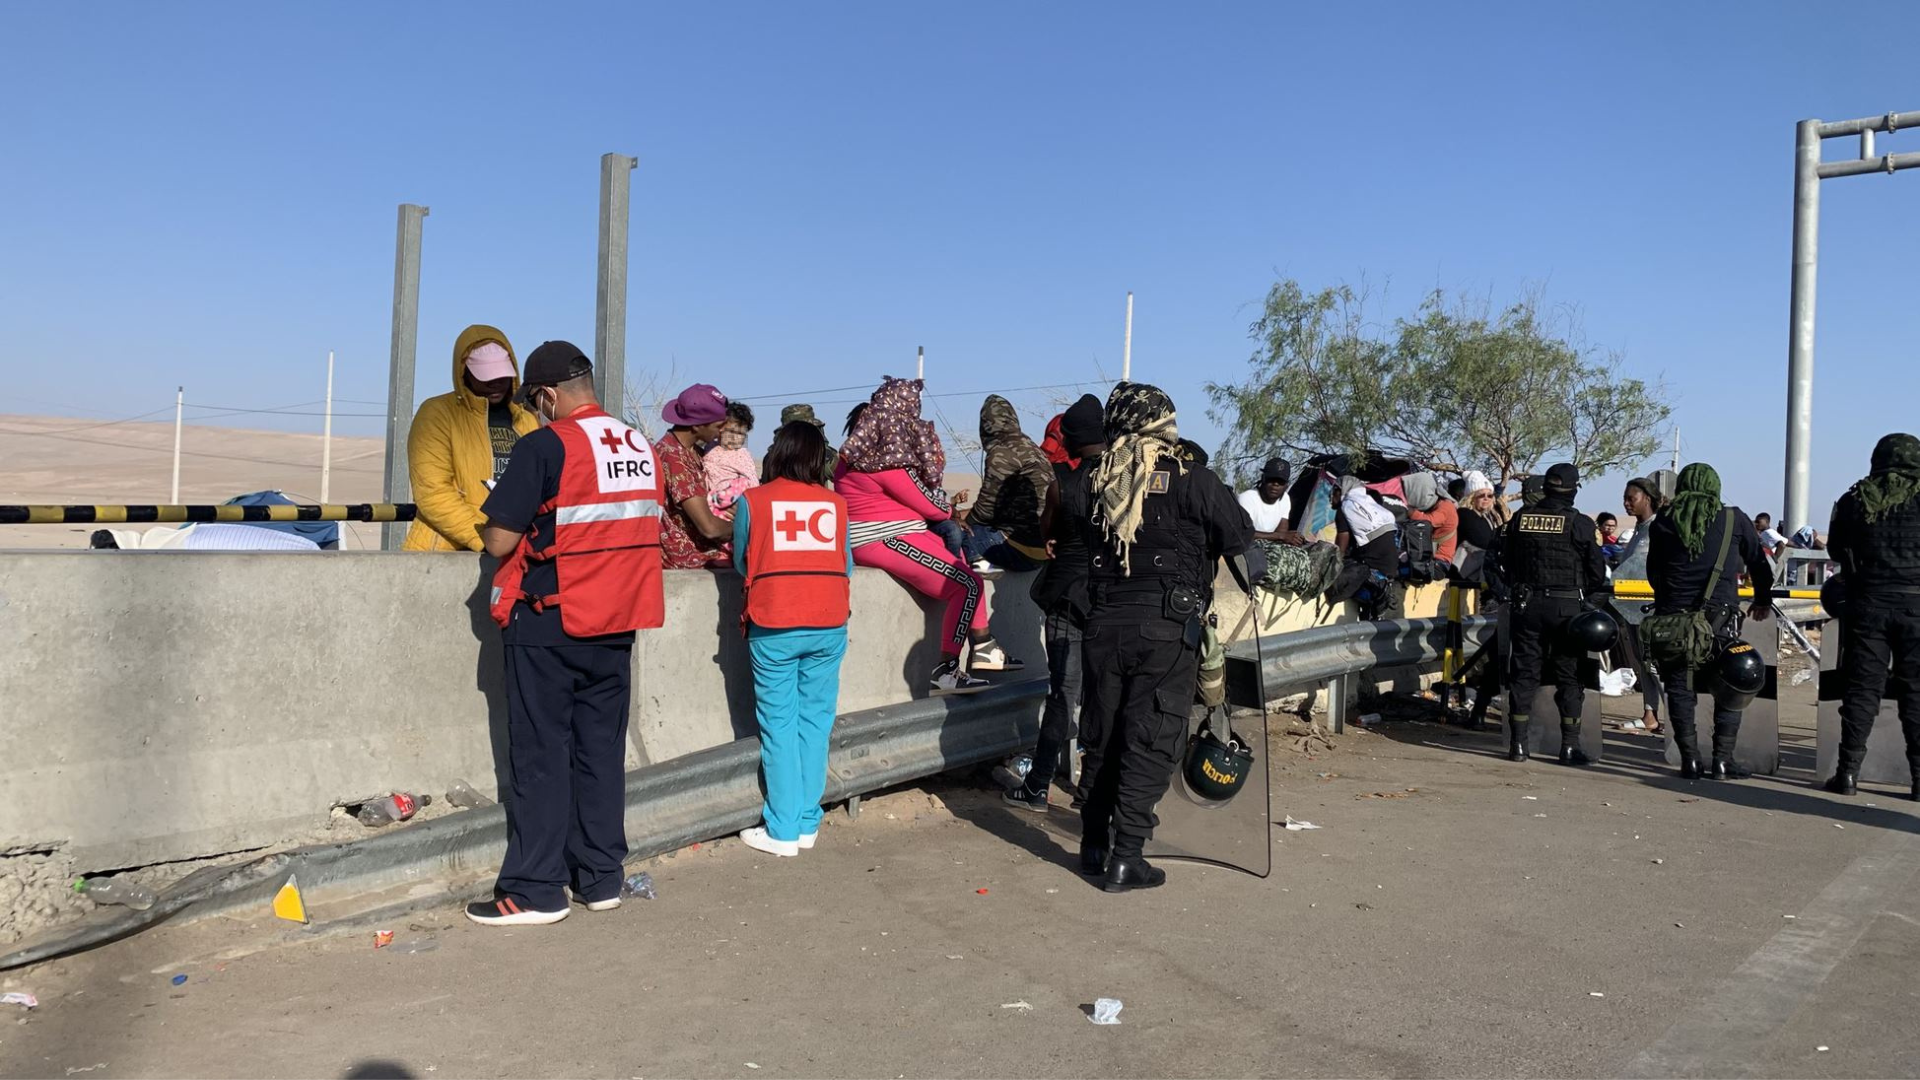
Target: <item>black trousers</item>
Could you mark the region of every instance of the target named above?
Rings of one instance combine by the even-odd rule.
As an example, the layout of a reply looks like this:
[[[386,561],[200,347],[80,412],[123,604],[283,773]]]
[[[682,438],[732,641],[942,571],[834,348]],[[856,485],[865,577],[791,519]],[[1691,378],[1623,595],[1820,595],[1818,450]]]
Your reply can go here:
[[[585,902],[618,896],[623,862],[628,850],[624,829],[624,768],[630,694],[631,645],[578,645],[543,647],[509,645],[505,648],[511,778],[507,851],[495,889],[498,896],[511,896],[524,907],[551,912],[567,905],[567,885]]]
[[[1663,677],[1675,743],[1687,749],[1697,748],[1697,695],[1696,684],[1702,678],[1698,671],[1682,670]],[[1743,711],[1722,707],[1716,697],[1713,720],[1712,753],[1713,757],[1731,760]]]
[[[1187,639],[1186,624],[1165,618],[1134,622],[1103,620],[1097,615],[1086,625],[1083,645],[1084,701],[1080,719],[1080,736],[1084,752],[1080,793],[1083,800],[1083,843],[1110,850],[1115,857],[1138,857],[1159,821],[1153,809],[1167,791],[1185,748],[1189,712],[1197,684],[1198,644]]]
[[[1043,628],[1050,680],[1049,693],[1044,706],[1038,739],[1025,787],[1033,791],[1046,791],[1060,767],[1063,753],[1076,734],[1082,705],[1084,630],[1070,609],[1064,605],[1047,613]]]
[[[1839,766],[1842,770],[1857,770],[1865,757],[1867,740],[1891,675],[1910,766],[1920,773],[1920,596],[1900,595],[1886,599],[1870,595],[1853,600],[1842,623],[1840,668],[1845,682],[1840,710],[1842,725]]]
[[[1569,620],[1581,610],[1581,601],[1570,598],[1557,598],[1535,594],[1523,605],[1516,605],[1512,611],[1511,674],[1508,716],[1517,717],[1529,716],[1542,681],[1553,683],[1556,688],[1555,700],[1563,723],[1577,722],[1582,715],[1584,692],[1579,672],[1581,653],[1576,645],[1564,639],[1564,628]]]

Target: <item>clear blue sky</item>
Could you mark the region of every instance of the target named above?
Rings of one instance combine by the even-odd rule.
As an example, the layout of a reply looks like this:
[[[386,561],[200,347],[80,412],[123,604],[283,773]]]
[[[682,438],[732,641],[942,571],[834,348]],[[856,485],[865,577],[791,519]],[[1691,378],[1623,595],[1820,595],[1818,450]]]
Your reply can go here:
[[[1582,310],[1587,336],[1673,388],[1687,456],[1717,463],[1736,502],[1777,512],[1781,490],[1792,123],[1920,108],[1920,85],[1904,55],[1920,38],[1920,5],[1373,5],[964,5],[12,4],[1,7],[0,332],[9,392],[0,410],[122,417],[167,407],[179,382],[197,402],[264,407],[320,398],[325,350],[339,350],[342,399],[385,398],[396,203],[428,204],[420,329],[421,396],[444,391],[452,338],[469,321],[500,324],[524,352],[546,337],[593,345],[598,155],[613,150],[641,158],[633,183],[629,364],[699,376],[742,398],[866,382],[910,370],[915,345],[928,347],[934,390],[986,390],[1094,379],[1118,369],[1124,292],[1136,290],[1135,373],[1175,394],[1186,431],[1212,444],[1199,386],[1243,371],[1254,307],[1278,274],[1312,285],[1365,277],[1404,310],[1435,284],[1512,296],[1534,282]],[[1824,199],[1815,476],[1820,517],[1884,431],[1914,427],[1919,173],[1828,181]],[[946,415],[970,427],[977,399],[947,398]],[[1614,481],[1581,502],[1612,506]],[[373,434],[380,422],[358,418],[339,430]],[[316,429],[312,417],[248,418]],[[1920,149],[1918,134],[1882,146]]]

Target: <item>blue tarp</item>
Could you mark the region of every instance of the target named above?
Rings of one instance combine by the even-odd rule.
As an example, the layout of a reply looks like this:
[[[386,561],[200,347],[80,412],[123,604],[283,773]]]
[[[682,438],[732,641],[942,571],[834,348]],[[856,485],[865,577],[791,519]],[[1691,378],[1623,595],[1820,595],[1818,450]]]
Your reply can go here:
[[[339,524],[335,522],[251,523],[255,527],[288,533],[311,541],[324,550],[338,550],[340,534]],[[240,495],[229,500],[226,505],[243,506],[255,506],[300,505],[277,489]]]

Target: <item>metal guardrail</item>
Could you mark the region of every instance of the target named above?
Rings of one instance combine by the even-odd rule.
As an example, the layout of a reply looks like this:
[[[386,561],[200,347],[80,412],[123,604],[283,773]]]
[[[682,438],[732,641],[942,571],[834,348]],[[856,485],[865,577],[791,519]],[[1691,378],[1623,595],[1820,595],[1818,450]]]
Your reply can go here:
[[[410,910],[448,903],[455,893],[414,893],[375,913],[343,902],[348,898],[436,879],[465,879],[499,864],[506,838],[505,808],[495,805],[409,825],[357,841],[301,848],[233,866],[200,870],[163,891],[147,912],[123,911],[0,954],[0,971],[119,939],[179,914],[194,918],[236,910],[261,911],[290,876],[297,876],[311,917],[324,924],[329,906],[352,907],[347,919],[396,916]],[[846,800],[920,778],[1005,757],[1033,744],[1047,687],[1045,679],[1031,679],[968,696],[918,700],[848,715],[836,723],[831,742],[826,801]],[[648,858],[733,832],[757,822],[761,808],[759,740],[749,737],[634,771],[626,782],[627,829],[632,859]],[[1323,626],[1266,640],[1256,655],[1252,641],[1228,648],[1228,687],[1231,700],[1257,702],[1265,694],[1352,677],[1368,669],[1434,662],[1446,647],[1448,627],[1444,618]],[[1483,641],[1493,633],[1494,619],[1478,615],[1461,623],[1468,640]],[[461,899],[480,896],[491,882],[459,892]]]

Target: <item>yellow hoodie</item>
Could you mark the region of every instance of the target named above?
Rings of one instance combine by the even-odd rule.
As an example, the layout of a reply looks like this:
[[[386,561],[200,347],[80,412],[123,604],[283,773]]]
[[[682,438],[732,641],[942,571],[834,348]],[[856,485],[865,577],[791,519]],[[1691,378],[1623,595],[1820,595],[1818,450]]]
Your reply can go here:
[[[419,408],[407,438],[412,495],[418,511],[403,544],[404,551],[482,551],[479,530],[485,519],[480,508],[489,492],[487,481],[493,480],[493,453],[489,431],[487,401],[467,389],[464,379],[464,357],[481,343],[496,342],[506,349],[515,366],[514,394],[518,393],[517,358],[506,336],[493,326],[471,325],[459,335],[454,346],[452,368],[454,391],[428,399]],[[510,400],[513,427],[522,436],[534,430],[540,424],[535,414]]]

